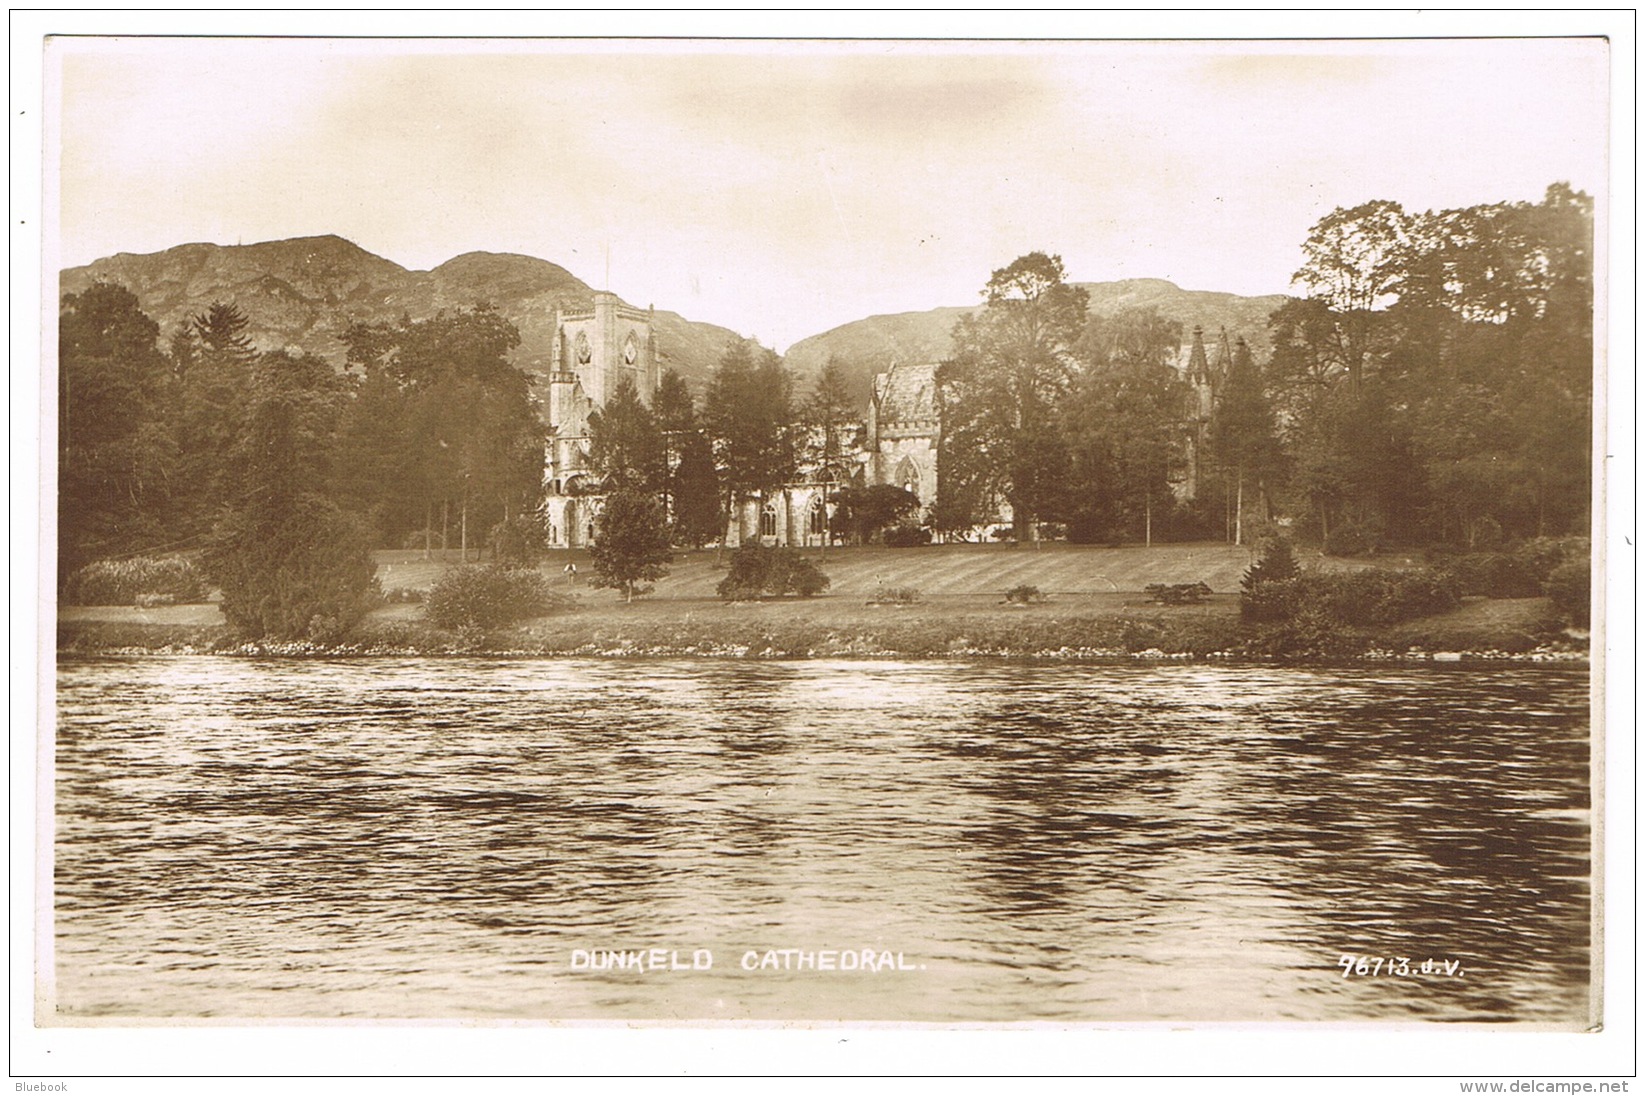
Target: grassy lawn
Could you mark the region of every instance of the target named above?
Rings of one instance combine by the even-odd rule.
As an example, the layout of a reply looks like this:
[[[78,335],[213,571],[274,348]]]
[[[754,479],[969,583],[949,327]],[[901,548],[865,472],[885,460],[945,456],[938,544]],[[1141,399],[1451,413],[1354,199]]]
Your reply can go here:
[[[1139,593],[1150,583],[1188,583],[1203,581],[1217,593],[1234,593],[1254,557],[1251,548],[1212,543],[1110,548],[1052,543],[1036,549],[1011,545],[936,545],[914,548],[854,547],[806,550],[804,555],[818,562],[831,580],[829,595],[864,600],[880,587],[912,587],[927,599],[952,596],[998,598],[1007,589],[1022,584],[1034,585],[1049,596]],[[711,599],[725,569],[716,565],[715,550],[678,552],[667,577],[657,582],[650,600]],[[420,551],[377,552],[380,579],[385,587],[428,588],[448,563],[423,559]],[[575,563],[580,574],[575,589],[584,593],[591,566],[586,552],[555,552],[540,567],[562,589],[573,589],[561,575],[567,561]],[[1360,566],[1339,561],[1324,561],[1329,566]],[[455,565],[457,552],[447,556]]]
[[[589,586],[591,566],[586,553],[557,553],[540,565],[565,603],[555,612],[494,634],[487,646],[547,654],[639,652],[750,653],[794,657],[1164,651],[1204,654],[1234,650],[1252,633],[1239,619],[1239,580],[1252,560],[1251,550],[1218,543],[1115,548],[1055,544],[1036,549],[1004,545],[952,545],[910,549],[846,548],[807,552],[833,580],[829,593],[817,598],[724,603],[713,592],[725,572],[712,550],[679,554],[653,594],[625,605],[614,591]],[[1387,628],[1375,645],[1387,650],[1530,652],[1547,640],[1551,610],[1546,600],[1500,601],[1470,600],[1451,612]],[[128,606],[64,607],[59,614],[59,646],[144,646],[146,640],[199,646],[227,636],[216,604],[140,609]],[[360,632],[362,645],[441,651],[454,640],[427,627],[419,604],[388,604],[371,612]],[[458,557],[425,559],[420,551],[378,552],[378,576],[385,589],[428,589]],[[1145,585],[1201,582],[1215,591],[1202,605],[1167,607],[1149,602]],[[912,605],[868,605],[875,592],[892,587],[913,588],[920,596]],[[1047,600],[1028,606],[1005,603],[1003,591],[1023,583],[1039,587]],[[1365,563],[1320,560],[1315,556],[1304,565],[1360,568]],[[574,582],[561,573],[568,560],[579,568]]]

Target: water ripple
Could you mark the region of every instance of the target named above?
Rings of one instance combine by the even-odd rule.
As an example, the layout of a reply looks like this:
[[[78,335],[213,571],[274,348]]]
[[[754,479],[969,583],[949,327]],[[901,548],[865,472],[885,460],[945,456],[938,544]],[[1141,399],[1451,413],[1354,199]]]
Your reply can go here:
[[[1299,669],[1196,665],[1047,667],[1014,664],[396,659],[338,662],[148,657],[67,661],[59,668],[56,842],[56,1006],[73,1016],[346,1016],[981,1021],[1436,1019],[1584,1023],[1590,978],[1587,677],[1574,670]],[[915,971],[742,970],[743,956],[786,949],[901,953]],[[710,971],[572,970],[574,949],[713,951]],[[1336,961],[1342,953],[1461,960],[1465,976],[1344,979]]]

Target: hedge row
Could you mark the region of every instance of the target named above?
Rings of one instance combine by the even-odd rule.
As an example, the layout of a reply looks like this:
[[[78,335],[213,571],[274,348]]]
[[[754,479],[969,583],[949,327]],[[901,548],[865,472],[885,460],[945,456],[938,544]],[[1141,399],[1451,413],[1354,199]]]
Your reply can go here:
[[[191,559],[180,557],[141,557],[132,559],[99,561],[79,569],[70,578],[64,592],[64,603],[78,605],[122,605],[171,603],[176,604],[203,602],[207,599],[208,585]]]
[[[1451,576],[1432,570],[1395,571],[1367,569],[1362,571],[1305,573],[1289,579],[1255,583],[1242,592],[1241,609],[1244,620],[1261,623],[1286,623],[1308,616],[1347,626],[1366,626],[1390,624],[1447,611],[1460,604],[1460,586]]]

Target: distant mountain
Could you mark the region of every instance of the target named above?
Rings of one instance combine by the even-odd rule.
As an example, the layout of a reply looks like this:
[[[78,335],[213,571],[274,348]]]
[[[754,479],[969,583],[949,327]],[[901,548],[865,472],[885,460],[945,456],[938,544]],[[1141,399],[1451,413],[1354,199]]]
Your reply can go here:
[[[520,328],[522,342],[514,362],[527,371],[543,371],[548,366],[556,308],[577,309],[591,306],[593,289],[560,266],[530,256],[476,252],[458,256],[429,271],[411,271],[339,237],[331,235],[235,246],[195,243],[145,255],[122,253],[61,272],[61,293],[79,292],[98,279],[120,283],[135,292],[144,310],[166,334],[214,301],[232,301],[249,317],[249,336],[262,349],[300,348],[342,364],[345,349],[340,337],[350,323],[392,320],[408,314],[415,320],[488,301]],[[655,326],[664,366],[675,368],[700,391],[728,342],[740,336],[726,328],[689,321],[673,312],[657,311]]]
[[[815,378],[832,355],[846,365],[856,397],[866,402],[873,376],[896,362],[940,361],[951,354],[951,332],[957,320],[975,309],[965,307],[943,307],[927,311],[875,316],[855,321],[794,343],[784,357],[803,391]],[[1195,324],[1205,329],[1207,347],[1213,352],[1217,334],[1226,328],[1230,340],[1243,335],[1259,361],[1268,355],[1269,345],[1267,317],[1287,299],[1282,295],[1243,297],[1227,293],[1184,290],[1163,279],[1134,279],[1102,283],[1078,283],[1090,294],[1090,310],[1101,315],[1127,308],[1156,308],[1164,317],[1183,323],[1185,346]]]
[[[79,292],[100,278],[130,288],[165,335],[215,301],[233,301],[248,315],[252,340],[262,349],[300,348],[342,364],[345,349],[340,337],[351,322],[393,320],[408,313],[414,320],[488,301],[520,328],[522,342],[513,359],[523,369],[542,373],[549,363],[555,311],[590,307],[593,289],[560,266],[531,256],[477,252],[459,255],[429,271],[410,271],[335,235],[232,246],[192,243],[151,254],[122,253],[61,272],[60,292]],[[949,355],[952,327],[971,307],[944,307],[928,311],[872,316],[793,343],[784,358],[804,392],[832,355],[846,364],[856,397],[866,404],[872,376],[895,362],[936,361]],[[1247,339],[1260,360],[1268,353],[1267,318],[1284,296],[1242,297],[1226,293],[1183,290],[1159,278],[1104,283],[1085,283],[1094,313],[1106,313],[1129,307],[1152,307],[1190,331],[1196,323],[1205,329],[1209,347],[1221,329]],[[658,309],[654,326],[664,366],[676,369],[701,393],[728,342],[740,337],[731,330]]]

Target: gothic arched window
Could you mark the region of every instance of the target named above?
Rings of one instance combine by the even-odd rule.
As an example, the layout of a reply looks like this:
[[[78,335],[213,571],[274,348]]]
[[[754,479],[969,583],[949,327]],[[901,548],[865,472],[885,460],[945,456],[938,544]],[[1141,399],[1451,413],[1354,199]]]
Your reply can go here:
[[[777,533],[777,511],[774,503],[767,503],[761,511],[760,520],[760,536],[765,537],[775,537]]]
[[[905,457],[898,466],[896,474],[896,485],[916,495],[920,495],[920,488],[921,478],[917,467],[910,457]]]
[[[809,510],[808,519],[808,533],[821,536],[825,533],[826,515],[824,498],[821,493],[813,497]]]

